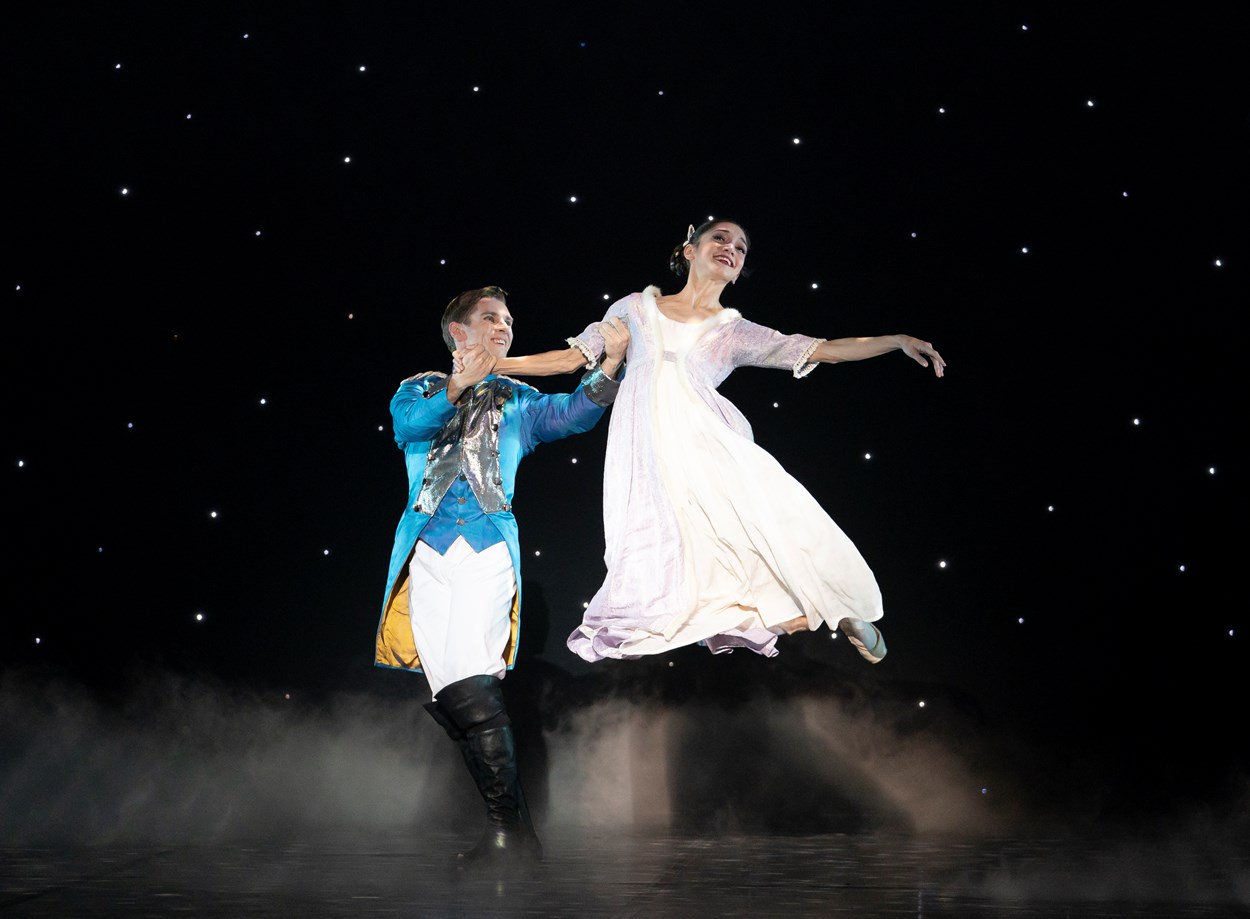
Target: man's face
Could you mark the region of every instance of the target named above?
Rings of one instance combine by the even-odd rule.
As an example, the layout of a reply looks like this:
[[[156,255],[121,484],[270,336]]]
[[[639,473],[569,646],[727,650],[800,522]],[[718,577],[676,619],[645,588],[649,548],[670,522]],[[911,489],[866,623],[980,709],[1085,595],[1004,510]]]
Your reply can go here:
[[[477,344],[482,345],[485,350],[496,358],[505,358],[513,340],[512,328],[513,319],[506,305],[498,299],[488,297],[480,300],[476,303],[472,312],[464,323],[451,323],[451,331],[461,347]],[[458,329],[464,336],[456,335]]]

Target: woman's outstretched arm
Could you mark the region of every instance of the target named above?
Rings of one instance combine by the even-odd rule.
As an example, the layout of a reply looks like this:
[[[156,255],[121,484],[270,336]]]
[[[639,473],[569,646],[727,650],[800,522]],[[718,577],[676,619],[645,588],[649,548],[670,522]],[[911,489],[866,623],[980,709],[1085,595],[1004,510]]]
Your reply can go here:
[[[943,377],[946,363],[930,343],[908,335],[881,336],[826,340],[817,345],[811,356],[811,360],[826,363],[861,360],[878,356],[896,350],[901,350],[909,357],[924,367],[932,366],[937,377]]]
[[[518,376],[548,376],[571,372],[584,368],[595,368],[605,352],[604,324],[611,322],[618,323],[617,333],[624,333],[628,342],[627,298],[623,298],[610,307],[601,321],[591,322],[578,338],[566,339],[571,347],[536,354],[502,358],[497,361],[493,372]]]
[[[579,348],[571,347],[566,349],[544,352],[537,354],[502,358],[497,360],[494,369],[495,373],[517,376],[548,376],[572,372],[586,366],[588,360]]]

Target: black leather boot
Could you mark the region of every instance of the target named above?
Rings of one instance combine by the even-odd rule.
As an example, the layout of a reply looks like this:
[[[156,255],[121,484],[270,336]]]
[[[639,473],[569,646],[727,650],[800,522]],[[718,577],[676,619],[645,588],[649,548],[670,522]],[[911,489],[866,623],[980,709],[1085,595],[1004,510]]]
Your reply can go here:
[[[479,778],[479,758],[475,753],[465,734],[443,710],[436,700],[424,705],[426,710],[456,744],[475,783],[481,786]],[[534,830],[522,787],[518,781],[516,785],[516,796],[521,825],[525,828],[529,838],[529,845],[540,860],[542,856],[541,844]]]
[[[477,780],[473,758],[463,731],[458,727],[442,709],[437,700],[424,704],[425,709],[457,745],[468,769],[473,776],[476,784]]]
[[[498,864],[542,860],[542,848],[531,822],[517,773],[514,734],[502,699],[502,682],[494,676],[474,676],[446,686],[439,692],[436,702],[426,705],[427,709],[457,743],[468,768],[487,806],[487,825],[481,838],[473,848],[459,855],[459,861],[466,867],[484,863]]]

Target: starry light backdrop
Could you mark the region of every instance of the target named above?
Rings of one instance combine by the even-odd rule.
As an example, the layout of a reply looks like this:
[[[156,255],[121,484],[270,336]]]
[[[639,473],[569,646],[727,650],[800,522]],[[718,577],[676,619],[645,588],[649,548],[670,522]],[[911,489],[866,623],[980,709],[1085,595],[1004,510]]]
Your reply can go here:
[[[806,379],[745,368],[721,388],[754,424],[756,439],[816,495],[866,556],[884,591],[889,658],[873,669],[826,631],[783,639],[775,660],[687,649],[648,662],[583,664],[562,643],[602,578],[601,475],[607,420],[589,434],[543,447],[522,466],[517,493],[526,597],[521,663],[508,685],[551,708],[620,693],[725,703],[765,691],[853,694],[908,731],[1015,745],[1016,780],[1089,796],[1096,814],[1126,816],[1224,805],[1245,791],[1244,392],[1247,113],[1245,52],[1219,6],[823,4],[768,7],[478,8],[471,4],[144,4],[42,5],[8,29],[5,383],[7,411],[2,642],[8,694],[79,684],[102,699],[121,698],[146,675],[165,672],[316,706],[342,692],[422,699],[423,680],[372,668],[373,634],[406,483],[387,404],[404,376],[448,366],[437,323],[446,301],[466,288],[502,284],[517,322],[514,355],[557,348],[618,298],[652,283],[675,292],[666,257],[689,225],[712,215],[741,221],[752,235],[751,273],[724,302],[781,331],[836,337],[906,332],[932,341],[950,364],[943,381],[898,355],[819,369]],[[573,387],[573,375],[532,381],[546,391]]]

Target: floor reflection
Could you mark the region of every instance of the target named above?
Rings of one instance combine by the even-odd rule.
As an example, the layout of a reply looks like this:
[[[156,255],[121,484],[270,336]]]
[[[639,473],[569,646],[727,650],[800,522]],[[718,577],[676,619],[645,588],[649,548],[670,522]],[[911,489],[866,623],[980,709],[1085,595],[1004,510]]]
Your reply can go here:
[[[1209,846],[1061,838],[968,840],[883,834],[798,836],[614,834],[564,831],[546,834],[547,863],[521,876],[463,875],[449,868],[449,854],[466,841],[446,834],[331,835],[301,842],[239,842],[202,846],[35,848],[0,850],[0,917],[165,917],[183,912],[198,916],[605,917],[856,916],[885,917],[1183,917],[1250,915],[1250,860],[1246,849],[1212,841]]]

